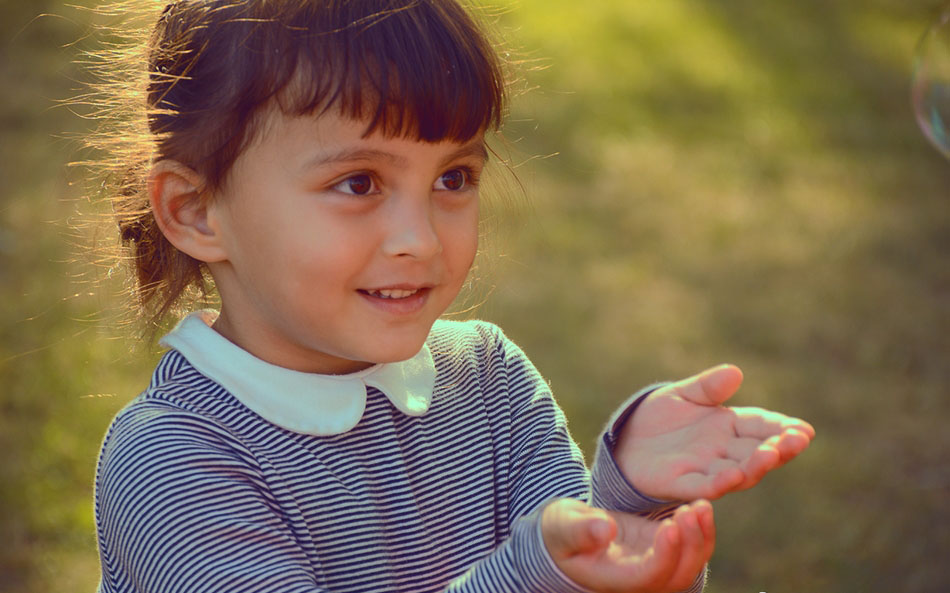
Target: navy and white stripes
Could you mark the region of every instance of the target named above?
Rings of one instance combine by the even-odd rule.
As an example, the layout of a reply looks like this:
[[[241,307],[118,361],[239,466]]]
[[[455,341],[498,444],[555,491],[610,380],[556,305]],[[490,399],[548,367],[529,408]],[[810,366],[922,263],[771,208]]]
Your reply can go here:
[[[283,429],[262,419],[173,350],[162,357],[149,388],[118,414],[105,437],[97,473],[95,506],[102,571],[100,592],[264,592],[580,591],[556,571],[539,538],[539,508],[557,496],[590,500],[590,475],[545,382],[520,350],[489,323],[439,321],[427,341],[438,370],[432,403],[425,416],[404,415],[378,390],[369,388],[364,416],[350,432],[330,436],[310,436]],[[636,493],[600,454],[594,468],[594,485],[601,502],[636,500]]]

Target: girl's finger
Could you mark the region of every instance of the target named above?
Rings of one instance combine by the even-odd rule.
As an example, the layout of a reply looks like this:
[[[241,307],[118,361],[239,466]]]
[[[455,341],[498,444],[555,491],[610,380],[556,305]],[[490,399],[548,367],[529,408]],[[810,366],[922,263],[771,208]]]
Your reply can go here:
[[[755,450],[750,458],[741,466],[745,474],[746,478],[741,489],[745,489],[750,488],[758,483],[764,476],[768,472],[779,467],[782,463],[781,456],[777,448],[778,441],[778,437],[772,437],[764,442]]]
[[[780,413],[753,407],[735,407],[731,409],[735,415],[734,426],[735,433],[741,437],[764,440],[772,436],[778,435],[788,430],[797,430],[813,439],[815,433],[814,428],[808,423],[802,420],[790,417]]]
[[[673,519],[680,530],[682,538],[682,547],[679,562],[676,569],[665,584],[671,590],[680,590],[688,588],[694,581],[697,575],[701,571],[707,560],[705,556],[706,549],[703,530],[700,524],[698,509],[703,505],[698,502],[690,505],[685,505],[677,509]],[[708,506],[708,502],[702,501]]]
[[[710,462],[706,471],[711,480],[713,493],[708,496],[704,495],[695,497],[687,500],[694,500],[698,498],[716,499],[725,494],[742,488],[743,484],[749,479],[741,463],[730,459],[716,459]]]
[[[810,440],[807,435],[796,430],[789,430],[780,434],[769,437],[764,442],[751,438],[737,438],[727,444],[726,449],[727,458],[738,463],[747,475],[746,480],[753,479],[757,481],[766,473],[780,467],[798,455],[809,445]],[[777,452],[777,459],[773,451]],[[751,482],[746,487],[752,486]]]
[[[740,489],[746,478],[745,474],[736,463],[730,467],[726,467],[721,469],[711,476],[712,488],[713,494],[708,496],[699,497],[711,500],[717,499],[726,494]]]
[[[704,540],[704,548],[703,555],[707,564],[712,556],[715,548],[716,530],[713,507],[708,501],[697,501],[698,506],[697,511],[701,528],[703,532]]]
[[[652,587],[656,588],[669,581],[679,564],[683,546],[683,539],[678,526],[673,519],[668,518],[662,521],[654,536],[653,547],[645,556],[642,563],[637,568],[637,574],[630,577],[631,582],[635,582],[646,588]]]
[[[739,464],[731,460],[719,460],[714,462],[715,468],[711,467],[704,472],[693,472],[677,477],[672,486],[672,491],[666,498],[680,500],[691,500],[702,499],[715,500],[739,487],[746,479],[745,473],[741,470]]]
[[[734,437],[726,444],[724,453],[726,458],[740,464],[752,456],[758,447],[762,444],[762,440],[757,438],[741,437]]]
[[[789,461],[806,449],[809,445],[812,437],[795,429],[791,429],[782,434],[779,439],[777,446],[783,464]]]

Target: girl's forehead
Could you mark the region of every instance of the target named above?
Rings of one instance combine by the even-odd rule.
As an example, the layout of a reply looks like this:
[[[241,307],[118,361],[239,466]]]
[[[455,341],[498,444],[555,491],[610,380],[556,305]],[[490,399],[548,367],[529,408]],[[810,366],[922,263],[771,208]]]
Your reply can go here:
[[[378,128],[372,131],[370,118],[353,118],[333,108],[317,114],[289,115],[277,109],[270,109],[263,116],[260,135],[257,142],[258,148],[276,153],[298,162],[302,160],[309,165],[326,164],[351,160],[385,160],[396,166],[406,165],[415,158],[432,158],[442,160],[469,158],[485,161],[489,157],[482,132],[464,142],[451,139],[433,142],[418,139],[412,135],[391,135]]]

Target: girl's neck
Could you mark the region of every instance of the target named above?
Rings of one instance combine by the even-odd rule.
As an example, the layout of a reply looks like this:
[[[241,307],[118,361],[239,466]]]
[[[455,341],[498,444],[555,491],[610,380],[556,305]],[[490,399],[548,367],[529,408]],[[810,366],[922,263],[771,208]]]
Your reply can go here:
[[[358,372],[373,366],[373,362],[347,360],[324,353],[300,347],[292,349],[288,348],[286,343],[277,343],[264,331],[258,331],[243,324],[233,323],[223,307],[211,325],[212,329],[234,344],[257,358],[274,365],[302,372],[326,375],[343,375]]]

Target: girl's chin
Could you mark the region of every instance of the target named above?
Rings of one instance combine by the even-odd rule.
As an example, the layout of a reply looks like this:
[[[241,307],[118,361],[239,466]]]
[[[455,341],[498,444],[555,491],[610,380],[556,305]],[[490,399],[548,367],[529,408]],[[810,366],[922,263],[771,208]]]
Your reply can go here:
[[[381,348],[377,350],[369,357],[374,361],[373,364],[385,364],[402,362],[410,359],[416,356],[422,350],[429,332],[430,327],[420,338],[412,340],[406,340],[398,344],[394,344],[391,348]]]

